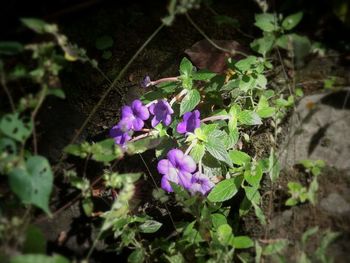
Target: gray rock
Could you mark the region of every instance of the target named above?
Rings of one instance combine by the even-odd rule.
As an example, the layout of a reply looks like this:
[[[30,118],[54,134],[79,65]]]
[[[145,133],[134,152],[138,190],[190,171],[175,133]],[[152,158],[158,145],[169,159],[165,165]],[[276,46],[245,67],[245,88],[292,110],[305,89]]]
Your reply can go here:
[[[329,213],[343,215],[350,213],[350,205],[342,196],[337,193],[332,193],[327,196],[327,197],[322,199],[320,203],[320,206],[321,208]]]
[[[294,113],[290,120],[289,129],[286,133],[286,138],[280,150],[280,161],[283,167],[291,166],[303,159],[309,159],[313,160],[322,159],[329,165],[341,170],[348,170],[350,167],[350,108],[350,88],[346,88],[340,91],[314,95],[304,97],[298,104]]]

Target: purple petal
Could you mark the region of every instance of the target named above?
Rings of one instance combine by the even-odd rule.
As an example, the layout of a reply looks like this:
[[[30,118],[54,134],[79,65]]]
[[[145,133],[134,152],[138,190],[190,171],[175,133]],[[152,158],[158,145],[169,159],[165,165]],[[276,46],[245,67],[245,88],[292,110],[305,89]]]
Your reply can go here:
[[[148,110],[147,107],[143,106],[139,108],[136,113],[137,117],[143,120],[147,120],[148,119],[150,115]]]
[[[163,102],[167,110],[168,114],[173,114],[174,112],[169,103],[165,100],[163,100]]]
[[[185,121],[181,122],[177,125],[177,132],[181,134],[186,133],[187,126]]]
[[[129,106],[123,106],[122,109],[122,119],[124,118],[133,117],[133,112],[131,107]]]
[[[173,172],[171,172],[168,174],[163,176],[161,182],[161,186],[164,190],[169,192],[173,192],[173,190],[169,182],[170,181],[171,181],[177,184],[179,183],[179,179],[178,177],[175,169],[171,169],[169,170]]]
[[[165,125],[167,126],[170,125],[172,118],[171,120],[171,115],[167,114],[169,115],[166,115],[165,120],[163,120]]]
[[[158,120],[157,120],[156,116],[154,117],[153,118],[151,122],[151,126],[154,127],[158,125],[160,121]]]
[[[158,162],[157,169],[159,173],[164,175],[168,174],[170,169],[174,167],[169,160],[165,159],[163,159]]]
[[[192,115],[192,112],[186,112],[183,116],[183,120],[186,122]]]
[[[180,167],[181,171],[185,171],[191,173],[195,171],[196,169],[196,164],[190,155],[185,155],[180,162]]]
[[[149,111],[153,116],[154,114],[155,103],[154,103],[150,105],[149,107]]]
[[[140,84],[142,86],[140,87],[146,88],[151,84],[151,80],[149,76],[145,76],[143,80],[142,80]]]
[[[135,118],[132,122],[133,126],[133,129],[136,131],[140,131],[144,126],[144,121],[139,118]]]
[[[185,172],[178,172],[179,184],[185,188],[188,189],[191,187],[192,183],[191,184],[192,175],[191,173]]]
[[[143,106],[141,101],[137,99],[133,101],[131,105],[131,107],[133,110],[137,110],[141,107]]]
[[[182,151],[178,149],[173,149],[168,152],[167,156],[169,160],[173,165],[174,166],[176,167],[181,161],[184,155]]]

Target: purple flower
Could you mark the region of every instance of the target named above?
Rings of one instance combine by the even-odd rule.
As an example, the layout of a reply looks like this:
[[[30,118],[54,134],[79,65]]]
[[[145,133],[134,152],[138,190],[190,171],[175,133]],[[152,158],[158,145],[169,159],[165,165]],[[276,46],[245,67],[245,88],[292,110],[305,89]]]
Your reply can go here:
[[[160,122],[164,122],[162,123],[167,126],[170,125],[172,119],[171,118],[171,114],[175,113],[169,104],[166,100],[158,100],[157,103],[152,104],[149,108],[150,113],[154,115],[154,116],[151,122],[152,127],[153,127],[157,126]]]
[[[122,118],[123,120],[127,120],[131,123],[131,127],[130,128],[136,131],[137,131],[141,130],[144,126],[144,120],[147,120],[149,117],[149,113],[148,108],[144,106],[140,100],[134,100],[131,105],[132,106],[123,106],[122,109]]]
[[[188,190],[191,186],[192,173],[196,170],[196,164],[193,159],[189,155],[185,155],[181,150],[177,149],[173,149],[168,152],[167,157],[168,159],[159,160],[157,168],[159,173],[163,175],[161,182],[161,186],[165,191],[172,192],[173,190],[169,182],[171,181],[182,186]]]
[[[146,88],[151,85],[151,80],[149,76],[148,75],[144,77],[144,78],[140,83],[140,84],[142,88]]]
[[[115,143],[122,146],[123,147],[125,147],[126,142],[130,140],[131,139],[132,131],[130,131],[131,124],[128,120],[124,119],[125,120],[122,119],[121,121],[110,130],[110,137],[114,138]]]
[[[191,184],[192,182],[192,184],[189,190],[192,194],[199,192],[203,195],[205,195],[214,187],[214,183],[210,181],[208,177],[205,175],[199,172],[196,172],[192,177]]]
[[[178,124],[177,127],[177,132],[182,134],[185,133],[189,132],[193,133],[195,129],[200,127],[200,112],[197,110],[196,110],[192,112],[186,112],[183,117],[183,121]]]

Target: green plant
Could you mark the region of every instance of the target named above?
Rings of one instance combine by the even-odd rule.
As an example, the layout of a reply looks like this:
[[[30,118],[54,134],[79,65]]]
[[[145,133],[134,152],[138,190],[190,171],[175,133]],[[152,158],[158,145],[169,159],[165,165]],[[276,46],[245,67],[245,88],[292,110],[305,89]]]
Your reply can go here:
[[[299,183],[295,182],[288,182],[289,194],[292,196],[284,203],[288,206],[293,206],[299,203],[303,203],[308,200],[315,206],[316,200],[316,195],[318,188],[318,182],[317,177],[321,174],[321,169],[325,167],[324,161],[320,160],[313,161],[311,160],[303,160],[299,162],[305,167],[307,173],[312,173],[313,179],[308,188],[304,187]]]

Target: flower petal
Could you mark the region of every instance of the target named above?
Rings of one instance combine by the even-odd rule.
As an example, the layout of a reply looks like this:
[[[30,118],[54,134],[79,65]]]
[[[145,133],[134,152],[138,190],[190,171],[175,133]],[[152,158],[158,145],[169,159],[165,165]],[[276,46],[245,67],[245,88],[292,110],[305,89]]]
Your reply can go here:
[[[139,100],[137,99],[132,102],[131,107],[135,112],[136,109],[136,111],[141,107],[143,106],[142,102]]]
[[[144,126],[144,121],[139,118],[135,118],[132,122],[133,126],[133,129],[136,131],[140,131]]]
[[[180,167],[181,171],[183,171],[191,173],[195,171],[196,169],[196,164],[190,155],[185,155],[180,162]]]
[[[170,161],[166,159],[163,159],[158,162],[157,169],[159,173],[164,175],[168,174],[170,169],[173,168],[174,168]]]
[[[186,133],[187,126],[185,121],[181,122],[177,125],[177,132],[181,134]]]
[[[192,174],[187,172],[182,172],[180,171],[178,172],[179,184],[182,186],[186,189],[189,189],[191,187],[192,183],[191,184]]]
[[[170,125],[171,121],[172,120],[171,115],[167,114],[165,117],[165,120],[163,120],[165,126],[166,124],[166,126]]]
[[[176,167],[179,163],[180,165],[181,160],[182,160],[184,155],[182,151],[178,149],[173,149],[168,152],[167,157],[174,167]]]
[[[154,116],[151,122],[151,126],[154,127],[158,125],[160,121],[158,120],[157,120],[156,116]]]
[[[136,115],[137,117],[143,120],[147,120],[148,119],[150,115],[148,110],[147,107],[143,106],[141,107],[137,110]]]
[[[149,109],[149,111],[153,116],[154,114],[155,103],[154,103],[150,105],[148,109]]]
[[[132,108],[129,106],[123,106],[122,109],[122,119],[125,118],[131,117],[135,116],[133,114]]]

